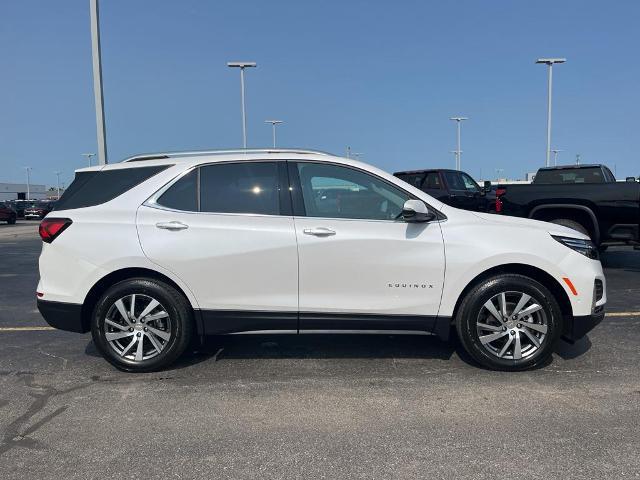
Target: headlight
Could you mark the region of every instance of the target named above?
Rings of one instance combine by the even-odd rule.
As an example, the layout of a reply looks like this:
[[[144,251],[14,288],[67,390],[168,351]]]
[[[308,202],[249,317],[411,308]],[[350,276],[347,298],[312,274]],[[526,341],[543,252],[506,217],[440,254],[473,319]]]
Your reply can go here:
[[[555,240],[572,249],[584,255],[589,258],[594,259],[598,259],[599,257],[597,248],[591,240],[579,239],[569,237],[565,237],[552,235]]]

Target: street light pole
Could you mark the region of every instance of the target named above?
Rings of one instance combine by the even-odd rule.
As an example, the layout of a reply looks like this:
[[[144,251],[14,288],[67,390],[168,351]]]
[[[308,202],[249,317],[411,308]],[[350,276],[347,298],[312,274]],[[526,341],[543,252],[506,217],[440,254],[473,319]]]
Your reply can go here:
[[[557,166],[558,153],[564,151],[562,150],[555,149],[551,150],[554,155],[554,166]]]
[[[451,117],[449,120],[456,121],[457,125],[457,138],[456,161],[456,170],[460,170],[461,168],[461,124],[462,121],[468,120],[468,117]]]
[[[242,124],[243,142],[243,148],[246,149],[247,147],[246,119],[245,96],[244,68],[248,68],[255,67],[258,65],[254,62],[228,62],[226,66],[233,68],[240,68],[241,95]]]
[[[97,140],[98,148],[98,163],[101,165],[108,163],[107,153],[105,120],[104,109],[104,101],[102,83],[101,48],[100,43],[99,12],[98,0],[90,0],[90,13],[91,29],[92,51],[93,77],[94,85],[94,97],[96,112]]]
[[[28,167],[24,167],[26,171],[27,181],[27,196],[26,200],[30,200],[31,199],[30,190],[30,172],[32,169],[32,167],[26,166]]]
[[[59,200],[60,196],[60,174],[63,172],[57,171],[53,173],[55,173],[57,178],[57,197]]]
[[[557,63],[566,63],[566,58],[538,58],[535,64],[546,64],[548,67],[548,91],[547,114],[547,145],[545,166],[550,167],[551,141],[551,125],[552,103],[552,85],[553,65]]]
[[[91,162],[92,157],[94,157],[97,155],[94,153],[83,153],[81,155],[87,158],[89,166],[90,168],[92,165],[92,160]]]
[[[273,148],[276,148],[276,126],[280,124],[285,123],[281,120],[265,120],[265,123],[270,123],[272,126],[273,146]]]

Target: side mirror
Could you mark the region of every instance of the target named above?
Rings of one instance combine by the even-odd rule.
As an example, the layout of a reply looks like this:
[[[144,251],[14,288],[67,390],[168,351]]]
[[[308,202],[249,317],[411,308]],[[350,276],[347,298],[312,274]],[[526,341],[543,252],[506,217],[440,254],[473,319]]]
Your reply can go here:
[[[636,181],[635,177],[626,177],[626,182],[636,182]]]
[[[408,200],[403,204],[402,218],[407,222],[411,223],[426,222],[434,220],[436,217],[435,213],[430,212],[425,203],[420,200]]]
[[[491,181],[486,180],[483,185],[484,191],[487,192],[491,191],[492,187],[492,185]]]

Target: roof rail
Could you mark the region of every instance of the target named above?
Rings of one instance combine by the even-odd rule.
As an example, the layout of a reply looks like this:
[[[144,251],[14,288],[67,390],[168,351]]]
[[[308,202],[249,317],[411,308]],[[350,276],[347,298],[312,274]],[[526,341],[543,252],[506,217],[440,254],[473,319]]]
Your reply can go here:
[[[312,154],[327,155],[332,155],[331,153],[317,150],[276,148],[265,148],[263,149],[240,149],[218,150],[206,150],[184,151],[140,154],[129,157],[123,160],[123,162],[129,162],[149,160],[191,156],[212,155],[239,154],[272,153]]]

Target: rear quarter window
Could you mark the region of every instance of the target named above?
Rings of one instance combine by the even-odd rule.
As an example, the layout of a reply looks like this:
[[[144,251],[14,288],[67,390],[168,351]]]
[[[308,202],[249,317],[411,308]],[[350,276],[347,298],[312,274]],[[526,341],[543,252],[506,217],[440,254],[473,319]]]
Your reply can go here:
[[[55,205],[55,210],[63,210],[81,208],[99,205],[114,199],[172,165],[160,165],[147,167],[127,168],[112,170],[81,172],[77,173],[73,181]]]

